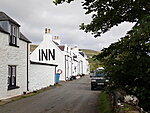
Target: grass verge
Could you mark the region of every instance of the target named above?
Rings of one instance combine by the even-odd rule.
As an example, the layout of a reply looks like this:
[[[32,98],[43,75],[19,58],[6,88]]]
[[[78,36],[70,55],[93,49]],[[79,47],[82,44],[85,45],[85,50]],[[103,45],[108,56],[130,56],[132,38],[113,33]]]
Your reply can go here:
[[[99,99],[99,113],[113,113],[113,112],[109,98],[108,94],[106,92],[102,92],[101,94],[100,92]]]

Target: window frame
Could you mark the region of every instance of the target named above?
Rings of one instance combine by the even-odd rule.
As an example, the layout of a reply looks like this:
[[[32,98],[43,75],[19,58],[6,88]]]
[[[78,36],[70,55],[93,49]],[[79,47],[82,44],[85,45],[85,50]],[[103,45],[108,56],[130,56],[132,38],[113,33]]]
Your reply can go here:
[[[19,36],[19,28],[16,26],[12,24],[10,24],[10,32],[9,45],[11,46],[20,47],[18,46],[17,45],[17,39]]]
[[[7,84],[8,86],[8,90],[19,88],[16,84],[16,80],[17,70],[17,66],[15,65],[8,65],[8,80]]]

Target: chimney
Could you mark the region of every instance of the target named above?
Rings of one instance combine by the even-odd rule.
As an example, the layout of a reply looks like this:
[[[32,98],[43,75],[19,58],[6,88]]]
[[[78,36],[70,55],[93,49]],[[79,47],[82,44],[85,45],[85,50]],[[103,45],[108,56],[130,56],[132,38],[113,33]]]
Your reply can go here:
[[[45,29],[45,33],[43,37],[43,40],[46,41],[52,40],[52,36],[50,32],[50,29],[46,28]]]
[[[77,46],[76,45],[73,49],[74,52],[77,56],[79,54],[79,50]]]
[[[47,34],[47,28],[45,28],[45,34]]]
[[[58,43],[59,46],[60,44],[60,37],[58,36],[54,36],[53,39],[54,42]]]
[[[49,28],[48,31],[49,35],[51,33]]]

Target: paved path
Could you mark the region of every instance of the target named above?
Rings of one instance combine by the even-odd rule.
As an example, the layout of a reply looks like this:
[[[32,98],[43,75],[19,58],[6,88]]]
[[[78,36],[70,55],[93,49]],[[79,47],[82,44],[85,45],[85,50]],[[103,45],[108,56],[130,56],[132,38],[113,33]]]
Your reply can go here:
[[[0,113],[98,113],[98,96],[100,92],[101,91],[91,91],[90,88],[90,78],[87,76],[84,77],[80,79],[68,82],[56,88],[51,89],[36,95],[13,102],[9,103],[5,105],[0,106]]]

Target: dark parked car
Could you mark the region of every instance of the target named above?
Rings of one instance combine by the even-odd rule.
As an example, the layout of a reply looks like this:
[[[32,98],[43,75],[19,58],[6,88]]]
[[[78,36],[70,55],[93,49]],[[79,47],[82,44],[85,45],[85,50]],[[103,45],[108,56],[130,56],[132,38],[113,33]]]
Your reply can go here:
[[[108,81],[108,79],[107,81],[105,77],[106,75],[103,71],[103,69],[97,69],[99,70],[95,70],[93,74],[93,76],[91,76],[91,90],[94,90],[96,88],[101,88],[101,89],[105,87]]]

